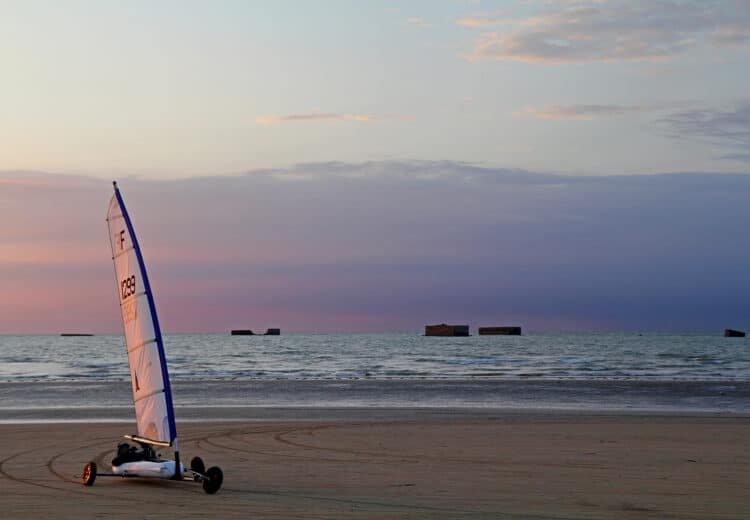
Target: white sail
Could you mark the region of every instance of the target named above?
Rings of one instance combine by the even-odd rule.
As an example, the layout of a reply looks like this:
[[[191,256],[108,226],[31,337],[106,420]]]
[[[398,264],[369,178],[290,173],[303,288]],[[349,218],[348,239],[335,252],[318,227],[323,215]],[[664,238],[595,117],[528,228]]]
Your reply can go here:
[[[115,269],[117,292],[120,302],[130,369],[137,424],[138,436],[153,443],[171,445],[176,439],[176,432],[171,392],[160,328],[143,259],[131,221],[116,184],[115,193],[110,201],[107,219],[109,230],[109,237]]]

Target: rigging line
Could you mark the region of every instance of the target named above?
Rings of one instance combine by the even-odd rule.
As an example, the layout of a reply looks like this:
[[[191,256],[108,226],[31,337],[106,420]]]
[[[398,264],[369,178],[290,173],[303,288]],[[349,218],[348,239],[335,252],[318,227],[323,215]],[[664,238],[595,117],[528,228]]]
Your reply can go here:
[[[122,307],[125,303],[131,301],[129,300],[134,299],[147,294],[147,290],[143,290],[143,291],[130,295],[123,300],[121,301],[120,306]]]
[[[112,260],[114,260],[119,257],[131,251],[132,250],[134,250],[134,248],[131,244],[131,246],[125,249],[120,252],[116,253],[112,258]]]
[[[157,342],[156,338],[152,338],[141,343],[128,350],[128,354],[129,354],[149,344]]]
[[[164,388],[160,388],[162,389],[155,390],[149,393],[134,400],[134,404],[142,400],[153,396],[159,393],[163,393],[164,392]]]

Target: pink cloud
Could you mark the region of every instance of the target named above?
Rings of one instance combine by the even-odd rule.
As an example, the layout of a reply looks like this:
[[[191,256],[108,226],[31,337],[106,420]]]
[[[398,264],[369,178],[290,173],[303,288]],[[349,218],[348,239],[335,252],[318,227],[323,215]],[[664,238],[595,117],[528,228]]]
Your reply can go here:
[[[463,27],[478,28],[494,27],[498,23],[494,20],[484,18],[466,17],[457,19],[456,24]]]
[[[308,114],[271,115],[260,116],[256,118],[256,123],[264,125],[271,125],[284,123],[303,122],[338,122],[343,121],[370,122],[374,122],[377,118],[371,115],[353,114],[323,113],[310,113]]]
[[[666,106],[627,105],[607,104],[577,104],[575,105],[549,105],[542,107],[527,107],[518,112],[518,115],[547,119],[590,119],[598,117],[606,117],[617,116],[635,113],[647,112],[657,110]]]
[[[707,0],[700,2],[685,2],[670,0],[648,2],[582,0],[571,2],[548,2],[539,13],[515,20],[507,30],[482,33],[476,40],[473,49],[466,57],[470,61],[488,60],[562,64],[571,63],[632,61],[656,61],[674,58],[706,43],[715,46],[741,46],[750,41],[750,32],[746,29],[750,21],[750,6],[747,2]],[[468,18],[464,26],[487,27],[477,18]]]
[[[432,24],[426,21],[424,18],[420,17],[410,17],[407,19],[407,23],[411,25],[416,27],[425,28],[432,27]]]

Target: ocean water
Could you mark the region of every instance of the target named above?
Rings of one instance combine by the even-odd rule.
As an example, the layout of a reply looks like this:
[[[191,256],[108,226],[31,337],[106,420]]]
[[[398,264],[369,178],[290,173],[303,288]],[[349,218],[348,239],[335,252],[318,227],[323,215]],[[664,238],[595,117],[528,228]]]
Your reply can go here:
[[[595,379],[624,378],[649,381],[698,380],[750,381],[750,338],[725,338],[717,334],[652,334],[614,333],[530,334],[522,336],[480,336],[445,338],[393,333],[389,334],[287,334],[280,336],[231,336],[227,334],[167,334],[164,339],[170,374],[173,380],[344,379],[474,379],[489,378],[516,379],[530,378]],[[56,336],[7,336],[0,336],[0,381],[128,380],[129,376],[123,336],[64,337]]]
[[[593,333],[529,334],[522,336],[474,336],[463,338],[442,338],[395,334],[286,334],[279,336],[231,336],[227,334],[172,334],[165,336],[165,347],[177,407],[317,406],[478,407],[665,410],[750,412],[750,338],[724,338],[719,334]],[[86,337],[34,336],[0,336],[0,411],[21,417],[25,410],[86,407],[132,412],[127,360],[122,335]]]

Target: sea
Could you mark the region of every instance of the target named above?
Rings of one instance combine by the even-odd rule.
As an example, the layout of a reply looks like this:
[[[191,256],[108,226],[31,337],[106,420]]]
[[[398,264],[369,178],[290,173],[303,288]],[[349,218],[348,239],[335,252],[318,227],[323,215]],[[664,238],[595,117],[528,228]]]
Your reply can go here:
[[[719,332],[703,333],[533,333],[517,336],[428,337],[414,333],[343,334],[283,334],[279,336],[232,336],[228,334],[166,334],[164,340],[175,405],[186,410],[244,408],[474,408],[522,410],[631,411],[718,413],[750,413],[750,338],[724,338]],[[45,411],[60,418],[59,410],[96,409],[113,418],[132,414],[132,399],[124,340],[121,335],[105,335],[64,337],[51,335],[0,335],[0,422],[44,416]]]

